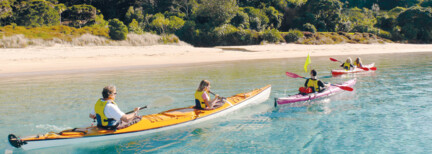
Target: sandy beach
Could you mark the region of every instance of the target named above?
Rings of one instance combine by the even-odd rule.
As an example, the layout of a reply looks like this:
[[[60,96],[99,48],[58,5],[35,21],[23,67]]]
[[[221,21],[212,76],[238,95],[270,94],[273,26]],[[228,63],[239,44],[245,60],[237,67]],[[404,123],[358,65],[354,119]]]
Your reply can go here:
[[[111,70],[134,67],[154,67],[172,65],[190,64],[192,65],[201,63],[231,61],[244,60],[270,59],[305,57],[309,51],[311,57],[318,56],[331,56],[372,54],[393,53],[422,52],[432,52],[432,44],[400,44],[388,43],[386,44],[352,44],[318,45],[278,44],[264,45],[238,46],[225,46],[209,48],[203,48],[186,45],[166,45],[144,46],[69,46],[57,45],[50,47],[33,47],[13,49],[9,48],[4,49],[0,49],[0,76],[13,76],[31,74],[40,74],[50,72],[77,72],[93,70]]]

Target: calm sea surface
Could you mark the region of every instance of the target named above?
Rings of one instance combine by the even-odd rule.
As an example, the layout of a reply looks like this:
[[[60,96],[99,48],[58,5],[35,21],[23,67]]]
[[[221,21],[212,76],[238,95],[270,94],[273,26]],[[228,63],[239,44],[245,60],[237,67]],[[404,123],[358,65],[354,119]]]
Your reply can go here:
[[[307,76],[303,69],[305,58],[227,62],[173,67],[147,68],[107,72],[39,76],[29,77],[0,78],[0,152],[31,153],[141,153],[149,152],[160,153],[432,153],[432,52],[425,53],[362,55],[364,64],[375,62],[378,69],[375,73],[369,73],[322,79],[328,82],[337,83],[356,77],[358,81],[353,92],[345,92],[329,98],[308,102],[302,102],[274,107],[274,98],[294,94],[303,83],[304,79],[295,79],[284,76],[284,72],[288,71]],[[245,107],[223,117],[192,126],[153,134],[120,140],[26,151],[20,149],[11,151],[7,150],[9,146],[7,135],[11,133],[22,136],[46,133],[52,131],[56,132],[70,128],[88,126],[93,121],[88,118],[89,111],[101,94],[102,88],[106,85],[113,84],[117,86],[117,104],[125,112],[139,106],[148,105],[149,109],[141,110],[140,115],[156,113],[170,109],[194,105],[193,96],[195,90],[202,79],[209,79],[212,83],[212,91],[224,96],[229,96],[271,84],[273,89],[269,100],[261,104]],[[318,72],[318,76],[330,76],[330,70],[337,68],[337,63],[330,61],[328,57],[315,57],[311,53],[312,65]],[[345,56],[331,56],[344,61]]]

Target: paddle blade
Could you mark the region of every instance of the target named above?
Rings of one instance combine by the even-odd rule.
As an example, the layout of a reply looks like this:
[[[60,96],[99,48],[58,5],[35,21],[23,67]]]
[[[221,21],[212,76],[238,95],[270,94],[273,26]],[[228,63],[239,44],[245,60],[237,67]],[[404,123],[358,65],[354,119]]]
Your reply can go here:
[[[286,75],[293,78],[302,78],[302,77],[294,73],[288,72],[286,72]]]
[[[346,86],[336,86],[343,90],[349,91],[353,91],[353,88]]]
[[[336,62],[339,61],[333,58],[330,58],[331,62],[332,61]]]
[[[366,70],[364,71],[369,71],[369,68],[361,67],[361,69]]]
[[[369,68],[374,71],[377,70],[377,69],[378,68],[374,67]]]

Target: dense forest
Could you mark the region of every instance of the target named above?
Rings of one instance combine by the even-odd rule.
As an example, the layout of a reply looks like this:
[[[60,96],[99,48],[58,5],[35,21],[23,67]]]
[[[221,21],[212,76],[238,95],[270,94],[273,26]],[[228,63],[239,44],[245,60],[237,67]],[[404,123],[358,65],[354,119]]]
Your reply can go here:
[[[115,40],[124,40],[128,33],[142,34],[147,32],[162,35],[170,35],[174,34],[181,40],[196,46],[237,45],[259,44],[264,41],[272,43],[279,42],[295,42],[306,36],[314,36],[325,35],[329,33],[348,37],[359,33],[365,36],[376,36],[394,41],[416,43],[432,43],[432,0],[0,0],[0,36],[7,36],[19,33],[33,33],[24,31],[32,29],[39,31],[44,28],[56,31],[54,36],[71,35],[79,35],[73,32],[88,33],[93,35],[106,37]]]

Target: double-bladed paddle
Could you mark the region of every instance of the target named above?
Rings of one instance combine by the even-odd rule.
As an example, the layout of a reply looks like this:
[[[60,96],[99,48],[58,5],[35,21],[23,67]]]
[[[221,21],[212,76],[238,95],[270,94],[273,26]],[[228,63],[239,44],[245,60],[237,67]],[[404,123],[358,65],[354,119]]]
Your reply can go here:
[[[361,69],[366,70],[364,71],[369,71],[369,69],[374,70],[376,70],[376,67],[367,68],[363,67],[358,67]],[[330,58],[331,61],[343,63],[343,62],[340,61],[336,59],[332,58]]]
[[[209,92],[209,93],[215,96],[216,96],[216,94],[210,91]],[[224,97],[219,97],[223,100],[226,100],[226,98]]]
[[[140,107],[139,110],[141,110],[147,108],[147,104],[146,106]],[[133,110],[131,111],[130,111],[124,114],[129,114],[134,112],[134,110]]]
[[[300,76],[294,73],[288,72],[286,72],[286,75],[293,78],[299,78],[308,79],[308,78]],[[348,91],[353,91],[353,88],[347,86],[343,86],[339,85],[331,84],[333,86],[339,87],[340,89]]]

